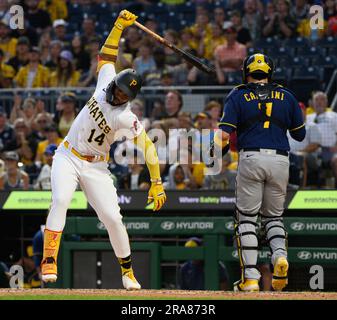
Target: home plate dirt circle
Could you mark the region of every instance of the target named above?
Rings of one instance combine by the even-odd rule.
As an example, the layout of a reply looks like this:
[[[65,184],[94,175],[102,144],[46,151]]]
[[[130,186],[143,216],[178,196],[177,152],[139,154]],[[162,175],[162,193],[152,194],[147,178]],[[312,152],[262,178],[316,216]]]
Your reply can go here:
[[[144,290],[134,291],[98,289],[0,289],[0,299],[13,298],[21,299],[31,297],[36,299],[43,298],[43,296],[50,296],[49,299],[53,299],[53,295],[56,299],[63,295],[65,300],[74,297],[78,299],[84,298],[89,299],[111,298],[116,297],[116,299],[130,298],[135,299],[189,299],[226,300],[337,300],[337,292],[267,292],[249,293],[225,291],[194,291],[172,290]]]

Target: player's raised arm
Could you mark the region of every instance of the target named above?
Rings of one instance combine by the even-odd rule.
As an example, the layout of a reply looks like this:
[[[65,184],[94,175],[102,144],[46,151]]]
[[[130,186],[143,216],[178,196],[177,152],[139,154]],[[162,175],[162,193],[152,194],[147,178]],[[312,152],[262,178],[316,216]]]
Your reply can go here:
[[[124,29],[129,26],[132,25],[137,18],[137,16],[126,10],[122,10],[114,24],[114,26],[106,40],[100,51],[98,59],[97,72],[99,72],[103,65],[108,63],[115,64],[117,59],[118,53],[118,47],[121,36]]]
[[[154,202],[154,206],[153,210],[156,211],[162,207],[166,200],[166,195],[163,186],[160,174],[159,162],[157,153],[154,145],[146,133],[144,128],[141,133],[134,139],[134,143],[142,150],[150,175],[151,179],[151,186],[148,195],[148,203],[152,201]]]

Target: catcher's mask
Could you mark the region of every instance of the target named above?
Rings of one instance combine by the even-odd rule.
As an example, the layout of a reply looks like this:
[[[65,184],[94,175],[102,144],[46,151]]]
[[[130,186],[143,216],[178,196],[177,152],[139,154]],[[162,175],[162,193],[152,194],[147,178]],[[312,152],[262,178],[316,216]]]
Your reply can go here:
[[[107,86],[106,90],[106,101],[111,104],[114,99],[114,95],[115,87],[119,88],[125,94],[128,96],[128,101],[132,101],[137,95],[141,88],[142,82],[142,78],[138,75],[136,71],[132,69],[125,69],[116,75],[109,85]]]
[[[263,54],[258,53],[247,57],[244,61],[243,64],[242,77],[243,75],[243,83],[247,83],[247,76],[249,75],[258,80],[268,78],[268,82],[270,82],[274,71],[274,64],[272,60],[267,56]]]

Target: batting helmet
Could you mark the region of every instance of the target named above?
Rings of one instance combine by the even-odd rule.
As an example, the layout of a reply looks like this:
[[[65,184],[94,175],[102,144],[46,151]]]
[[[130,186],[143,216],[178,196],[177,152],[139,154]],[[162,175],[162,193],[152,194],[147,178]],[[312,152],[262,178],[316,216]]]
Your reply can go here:
[[[243,82],[247,84],[247,76],[250,75],[255,79],[261,79],[268,78],[269,83],[270,82],[274,71],[274,64],[272,60],[267,56],[263,54],[257,53],[246,58],[243,63]]]
[[[106,89],[106,98],[107,102],[111,104],[113,100],[114,89],[116,85],[120,89],[129,97],[129,101],[133,100],[137,95],[141,88],[142,84],[142,79],[140,75],[138,75],[136,71],[132,69],[125,69],[116,75]]]

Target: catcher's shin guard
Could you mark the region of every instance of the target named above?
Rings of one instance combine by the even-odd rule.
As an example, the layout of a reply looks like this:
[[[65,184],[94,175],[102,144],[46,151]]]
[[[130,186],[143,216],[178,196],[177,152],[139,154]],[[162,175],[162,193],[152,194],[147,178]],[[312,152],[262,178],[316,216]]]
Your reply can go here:
[[[253,280],[259,280],[261,276],[258,270],[256,265],[257,261],[258,249],[258,241],[256,233],[256,229],[258,225],[256,222],[258,213],[253,214],[251,213],[245,213],[236,208],[235,235],[236,243],[241,270],[241,283],[245,283],[246,279]]]
[[[41,264],[42,281],[46,282],[55,282],[57,279],[57,258],[59,250],[62,232],[52,231],[45,228],[44,235],[44,239],[43,258]]]
[[[287,259],[287,233],[284,227],[282,218],[270,218],[264,217],[262,221],[265,229],[266,236],[272,255],[273,275],[272,282],[272,286],[274,290],[280,291],[287,285],[288,281],[288,273],[289,265]]]

